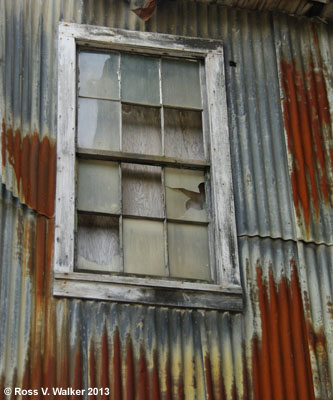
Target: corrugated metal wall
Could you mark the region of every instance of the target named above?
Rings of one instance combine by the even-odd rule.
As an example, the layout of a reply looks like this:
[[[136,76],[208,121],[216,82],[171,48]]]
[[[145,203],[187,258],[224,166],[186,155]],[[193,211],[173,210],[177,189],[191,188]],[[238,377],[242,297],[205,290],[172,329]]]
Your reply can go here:
[[[332,229],[332,137],[333,93],[332,84],[333,26],[279,15],[243,11],[205,2],[179,1],[161,1],[153,18],[146,24],[129,11],[128,2],[120,0],[0,0],[1,70],[0,89],[2,180],[0,206],[0,399],[4,397],[3,388],[9,386],[32,388],[59,386],[66,387],[109,386],[113,399],[314,399],[333,398]],[[55,31],[59,20],[194,36],[219,38],[224,41],[225,51],[229,123],[240,260],[245,294],[245,311],[240,314],[172,309],[52,298],[52,270],[56,119],[56,84]]]

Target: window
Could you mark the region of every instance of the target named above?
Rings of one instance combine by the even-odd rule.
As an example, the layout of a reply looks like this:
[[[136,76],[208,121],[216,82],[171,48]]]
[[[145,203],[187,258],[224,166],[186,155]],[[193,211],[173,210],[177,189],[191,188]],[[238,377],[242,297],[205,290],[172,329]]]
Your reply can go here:
[[[57,175],[54,295],[187,307],[240,310],[242,303],[237,252],[224,82],[222,44],[218,41],[125,31],[72,24],[61,24],[59,28]]]

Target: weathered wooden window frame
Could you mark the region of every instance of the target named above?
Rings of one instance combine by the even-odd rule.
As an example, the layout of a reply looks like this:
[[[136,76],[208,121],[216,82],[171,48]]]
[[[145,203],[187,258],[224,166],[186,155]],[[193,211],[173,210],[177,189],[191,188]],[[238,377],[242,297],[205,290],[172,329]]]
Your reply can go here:
[[[57,174],[54,263],[54,296],[60,296],[142,303],[146,304],[231,310],[242,310],[242,293],[240,281],[234,208],[225,86],[224,66],[222,42],[208,39],[189,38],[162,34],[137,32],[75,24],[61,23],[58,28],[58,99],[57,122]],[[214,227],[214,237],[216,280],[214,284],[191,282],[183,280],[174,280],[74,272],[75,201],[76,119],[77,95],[76,91],[77,57],[77,46],[88,48],[112,49],[151,54],[203,59],[205,66],[207,101],[205,113],[209,127],[210,153],[211,198]],[[168,165],[173,160],[167,157],[160,157],[156,160],[142,156],[143,162]],[[127,153],[118,153],[123,162]],[[106,151],[105,158],[111,156]],[[114,152],[113,159],[118,156]]]

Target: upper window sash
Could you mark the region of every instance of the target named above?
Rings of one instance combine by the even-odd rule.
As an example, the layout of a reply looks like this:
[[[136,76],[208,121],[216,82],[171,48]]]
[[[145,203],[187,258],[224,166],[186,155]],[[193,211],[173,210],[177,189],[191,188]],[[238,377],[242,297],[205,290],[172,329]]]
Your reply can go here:
[[[207,39],[189,38],[161,34],[129,31],[84,25],[61,23],[59,27],[58,56],[58,112],[56,216],[54,262],[56,280],[74,275],[75,200],[76,122],[77,94],[76,90],[77,72],[77,47],[109,49],[190,58],[203,59],[205,64],[207,103],[205,113],[208,119],[210,148],[209,158],[211,185],[212,218],[214,225],[214,237],[216,281],[212,288],[230,293],[241,293],[232,181],[224,71],[223,51],[221,41]],[[159,162],[163,164],[163,160],[151,160],[151,163]],[[84,157],[84,151],[79,150],[79,155]],[[121,153],[110,156],[121,157]],[[167,163],[172,160],[163,159]]]

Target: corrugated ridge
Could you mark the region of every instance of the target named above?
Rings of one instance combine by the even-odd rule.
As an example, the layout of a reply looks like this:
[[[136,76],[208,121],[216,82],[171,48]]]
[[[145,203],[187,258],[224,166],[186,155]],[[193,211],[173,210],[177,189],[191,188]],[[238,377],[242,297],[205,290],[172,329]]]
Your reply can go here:
[[[1,275],[0,298],[1,303],[0,362],[0,375],[1,379],[0,398],[3,398],[3,387],[17,387],[38,390],[42,387],[71,387],[79,390],[88,387],[110,387],[112,399],[152,398],[188,398],[192,399],[215,398],[243,398],[244,389],[244,360],[241,316],[236,314],[171,309],[75,300],[58,300],[52,296],[51,282],[54,221],[37,215],[19,203],[2,185],[0,204],[1,210]]]
[[[108,382],[113,384],[113,398],[130,398],[136,389],[144,399],[142,382],[147,381],[162,398],[171,398],[172,393],[181,398],[192,395],[195,382],[198,399],[204,393],[211,399],[215,390],[223,398],[245,398],[255,396],[266,399],[266,390],[274,394],[277,387],[293,399],[305,388],[311,399],[312,388],[308,365],[307,344],[309,340],[315,397],[325,399],[332,387],[331,346],[327,339],[332,318],[331,307],[324,301],[316,302],[316,293],[328,293],[326,283],[320,278],[317,285],[309,273],[320,273],[322,264],[307,254],[306,263],[298,265],[294,243],[268,239],[240,239],[241,267],[247,283],[245,316],[223,313],[204,313],[91,302],[56,300],[50,295],[53,234],[52,219],[37,215],[20,204],[9,191],[15,192],[15,169],[7,162],[10,155],[6,149],[5,184],[2,188],[0,245],[1,249],[1,301],[0,362],[1,368],[0,385],[21,384],[28,388],[32,385],[69,386],[81,387],[89,382],[106,380],[100,365],[108,366]],[[7,21],[7,33],[15,29],[25,34],[37,20],[54,27],[58,18],[77,21],[95,22],[133,29],[147,29],[180,34],[223,37],[226,44],[226,69],[229,95],[228,99],[233,160],[233,169],[239,233],[246,235],[267,235],[294,239],[293,229],[288,226],[293,209],[289,200],[287,166],[284,157],[282,118],[278,100],[278,79],[267,57],[275,57],[272,51],[272,20],[268,17],[201,3],[170,2],[168,10],[164,4],[146,26],[129,12],[126,4],[118,1],[85,2],[82,14],[79,1],[41,2],[32,10],[32,2],[4,2],[1,26]],[[46,27],[46,33],[29,37],[32,48],[21,59],[28,59],[27,89],[21,89],[25,93],[31,93],[31,82],[39,82],[32,71],[41,65],[34,59],[39,44],[34,40],[54,33]],[[268,151],[272,178],[279,182],[278,199],[279,213],[271,208],[277,202],[268,195],[267,172],[261,171],[262,160],[257,160],[254,154],[261,154]],[[321,51],[331,47],[332,35],[329,28],[316,28]],[[6,104],[5,127],[10,129],[17,116],[11,117],[13,98],[6,92],[0,104]],[[269,103],[269,117],[272,121],[267,140],[259,109],[266,112]],[[273,100],[256,81],[263,73],[266,79],[272,78],[271,86],[265,89],[274,92]],[[324,337],[311,344],[311,325],[318,331],[324,319]],[[278,321],[285,330],[271,344],[271,336]],[[48,120],[49,133],[37,132],[38,143],[43,142],[44,134],[55,138],[55,132]],[[6,57],[6,79],[20,78],[12,73],[12,62]],[[252,120],[237,139],[241,117]],[[22,97],[21,110],[30,108],[31,96]],[[306,306],[306,295],[309,301],[304,324],[300,293]],[[280,20],[273,21],[277,44],[282,37],[278,35]],[[255,64],[256,56],[266,59],[263,69]],[[26,124],[36,119],[32,115],[42,113],[29,110]],[[185,351],[186,339],[183,330],[190,335],[189,351]],[[15,17],[23,5],[26,13],[23,19]],[[331,66],[327,64],[327,72],[324,76],[327,85],[330,78]],[[331,274],[331,255],[327,259],[326,273]],[[308,245],[315,252],[329,247]],[[247,348],[246,372],[244,366],[243,347]],[[27,133],[29,144],[34,135],[31,127]],[[29,162],[36,162],[37,157],[29,151]],[[290,378],[283,370],[286,364],[291,372]],[[46,78],[51,70],[41,68]],[[155,349],[163,349],[159,355],[153,356]],[[45,50],[51,64],[55,59]],[[41,18],[41,13],[50,13],[48,18]],[[237,62],[236,68],[229,65],[229,61]],[[241,338],[243,324],[247,334]],[[200,329],[200,341],[197,332],[198,318]],[[25,137],[19,132],[20,144]],[[164,342],[156,342],[168,334]],[[264,203],[269,210],[260,210]],[[139,316],[145,321],[142,329]],[[247,110],[253,110],[254,115],[249,116]],[[280,350],[283,362],[277,357]],[[32,163],[29,171],[36,171]],[[248,94],[255,93],[254,101]],[[242,185],[247,186],[243,196]],[[300,283],[294,270],[300,275]],[[163,326],[162,318],[168,318]],[[296,270],[290,260],[297,264]]]
[[[244,277],[246,309],[243,315],[209,311],[194,311],[88,301],[56,299],[51,294],[53,231],[53,221],[37,215],[18,203],[2,185],[1,197],[1,285],[0,289],[1,313],[0,352],[1,399],[4,387],[13,386],[29,388],[52,387],[70,387],[80,389],[88,387],[110,387],[112,399],[151,398],[208,399],[215,398],[236,399],[257,398],[298,399],[329,398],[331,393],[328,345],[330,316],[327,311],[323,327],[321,318],[328,303],[319,304],[315,301],[317,286],[313,274],[307,275],[303,269],[316,262],[310,257],[317,246],[307,244],[305,266],[298,266],[296,244],[292,241],[252,238],[242,238],[239,242],[242,273]],[[324,245],[317,257],[318,271],[332,255]],[[320,291],[323,301],[331,291],[330,283],[325,283],[326,290]],[[302,297],[309,299],[310,309],[303,310]],[[313,367],[315,378],[313,387],[310,363]],[[319,286],[324,286],[325,277],[320,277]]]
[[[286,17],[279,17],[274,20],[275,32],[279,45],[277,49],[283,100],[282,101],[292,187],[293,191],[293,198],[297,223],[297,238],[303,240],[329,244],[333,244],[333,215],[332,211],[333,197],[333,189],[332,127],[332,65],[333,57],[328,40],[332,35],[332,29],[326,30],[322,26],[302,20],[294,22]]]

